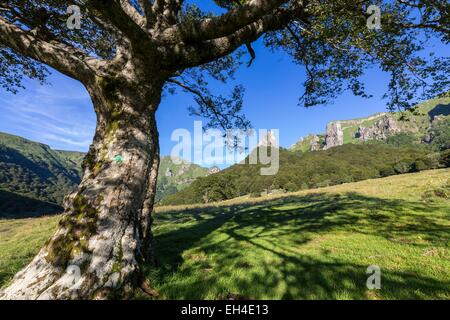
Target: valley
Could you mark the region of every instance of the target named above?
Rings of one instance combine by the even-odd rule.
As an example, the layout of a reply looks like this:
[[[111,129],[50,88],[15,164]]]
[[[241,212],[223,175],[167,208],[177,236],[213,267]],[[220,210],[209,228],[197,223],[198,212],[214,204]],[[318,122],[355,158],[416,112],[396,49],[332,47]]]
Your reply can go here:
[[[408,111],[392,113],[378,113],[364,118],[329,122],[325,134],[311,134],[302,138],[290,148],[280,148],[280,169],[274,176],[261,176],[259,172],[262,165],[237,164],[220,171],[217,167],[208,169],[181,159],[177,165],[169,156],[161,156],[156,195],[156,204],[161,205],[204,203],[226,200],[247,195],[258,197],[265,194],[290,192],[418,171],[448,167],[450,160],[450,98],[435,98],[422,103]],[[0,133],[0,217],[30,217],[61,212],[63,199],[81,181],[84,153],[54,150],[50,146],[5,133]]]

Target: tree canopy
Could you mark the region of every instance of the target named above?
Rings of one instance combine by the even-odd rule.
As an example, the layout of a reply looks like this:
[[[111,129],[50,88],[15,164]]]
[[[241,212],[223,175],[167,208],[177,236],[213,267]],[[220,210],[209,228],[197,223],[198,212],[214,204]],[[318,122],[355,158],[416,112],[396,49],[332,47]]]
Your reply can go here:
[[[178,88],[193,94],[199,107],[189,110],[210,119],[209,126],[226,128],[248,126],[248,121],[240,114],[244,88],[236,86],[229,97],[213,94],[208,88],[208,80],[212,78],[225,82],[232,77],[235,70],[247,59],[248,65],[256,58],[251,43],[261,37],[268,49],[286,51],[294,62],[305,67],[304,92],[299,92],[301,104],[305,106],[328,103],[347,89],[357,96],[369,97],[361,78],[366,69],[376,66],[390,75],[389,90],[386,94],[389,108],[407,108],[418,100],[445,93],[449,90],[449,58],[436,55],[426,49],[430,40],[440,39],[444,43],[449,43],[449,6],[447,0],[398,0],[394,1],[338,0],[214,0],[225,12],[221,14],[202,11],[195,1],[171,0],[117,0],[113,1],[85,0],[66,2],[47,0],[4,0],[0,6],[0,84],[7,90],[15,92],[21,87],[23,77],[35,78],[44,83],[49,66],[84,83],[89,81],[90,73],[101,74],[119,70],[126,59],[142,60],[137,66],[145,77],[151,77],[155,69],[150,60],[158,58],[158,70],[165,74],[166,91],[171,92]],[[81,15],[81,28],[68,28],[68,5],[78,5]],[[369,28],[368,23],[374,13],[367,9],[375,4],[380,10],[380,29]]]

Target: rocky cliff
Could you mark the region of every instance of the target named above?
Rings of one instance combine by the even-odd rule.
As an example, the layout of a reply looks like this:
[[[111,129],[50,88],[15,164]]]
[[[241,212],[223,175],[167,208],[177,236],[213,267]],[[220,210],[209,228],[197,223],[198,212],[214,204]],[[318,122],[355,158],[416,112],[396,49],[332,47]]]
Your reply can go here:
[[[355,135],[355,137],[362,141],[375,140],[385,139],[390,136],[402,132],[397,122],[393,117],[388,115],[384,115],[380,120],[375,121],[373,125],[366,127],[362,126],[358,126],[358,130]]]
[[[271,130],[269,130],[260,140],[258,144],[258,147],[265,146],[263,147],[267,147],[271,146],[274,147],[278,147],[277,138],[275,134],[276,133]]]
[[[414,107],[411,112],[377,113],[367,117],[358,119],[344,120],[334,121],[327,124],[326,131],[324,135],[311,134],[301,139],[291,147],[291,150],[306,152],[327,149],[349,143],[359,143],[374,140],[384,140],[394,135],[405,133],[412,136],[417,140],[426,143],[431,143],[433,137],[430,131],[434,121],[450,116],[450,98],[438,98],[429,100]]]
[[[170,156],[161,157],[158,178],[157,191],[156,198],[156,202],[160,201],[161,199],[182,189],[188,186],[199,177],[204,177],[208,175],[208,168],[205,168],[182,159],[177,159],[176,164]]]
[[[218,173],[221,171],[219,167],[215,166],[214,166],[210,168],[209,169],[207,173],[207,175],[210,175]]]
[[[305,137],[301,138],[298,142],[291,146],[291,150],[300,151],[304,152],[307,151],[313,151],[322,150],[325,142],[324,141],[324,137],[325,136],[321,135],[310,134]]]
[[[338,121],[334,122],[332,122],[327,124],[325,138],[325,144],[324,149],[328,149],[337,146],[343,145],[344,141],[343,133],[341,125],[342,124]]]

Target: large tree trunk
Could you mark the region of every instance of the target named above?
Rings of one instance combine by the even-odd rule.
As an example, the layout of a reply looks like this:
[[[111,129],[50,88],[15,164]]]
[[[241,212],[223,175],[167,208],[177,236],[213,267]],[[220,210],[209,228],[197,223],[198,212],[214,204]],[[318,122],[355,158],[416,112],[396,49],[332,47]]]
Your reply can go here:
[[[123,293],[137,285],[140,280],[139,264],[146,260],[150,260],[152,254],[151,215],[155,193],[159,156],[158,135],[155,120],[155,112],[160,101],[161,85],[152,84],[145,87],[133,88],[115,79],[97,77],[94,83],[87,88],[91,95],[97,115],[97,125],[94,140],[84,161],[84,176],[78,188],[64,200],[65,213],[55,234],[29,265],[17,274],[10,285],[0,295],[4,299],[100,299],[121,297]]]

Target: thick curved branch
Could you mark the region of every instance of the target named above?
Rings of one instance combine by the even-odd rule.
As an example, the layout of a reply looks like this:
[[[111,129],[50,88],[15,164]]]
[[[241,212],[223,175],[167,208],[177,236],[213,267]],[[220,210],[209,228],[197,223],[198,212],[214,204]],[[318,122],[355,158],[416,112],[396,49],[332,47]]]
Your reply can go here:
[[[122,8],[122,9],[134,22],[134,23],[142,28],[146,28],[146,21],[145,16],[141,15],[138,11],[129,1],[130,0],[120,0],[120,4]],[[141,1],[144,2],[149,2],[147,1]]]
[[[180,10],[181,10],[182,4],[184,0],[155,0],[152,7],[152,11],[155,17],[154,25],[154,29],[158,30],[162,30],[167,28],[177,23],[177,17]]]
[[[145,26],[144,26],[146,30],[150,29],[155,20],[155,15],[153,11],[151,2],[148,0],[137,0],[137,2],[144,16]]]
[[[104,0],[91,0],[86,5],[88,9],[94,9],[90,10],[93,14],[100,15],[102,20],[105,20],[124,34],[132,41],[139,43],[145,39],[149,39],[145,26],[144,20],[134,21],[139,18],[137,16],[139,14],[135,8],[126,0],[102,1]]]
[[[25,31],[15,25],[8,22],[4,18],[0,17],[0,42],[18,53],[32,58],[55,69],[68,76],[82,82],[88,81],[93,75],[102,62],[101,60],[94,58],[79,50],[67,44],[62,43],[52,39],[41,39],[37,34],[33,34],[33,31]]]
[[[190,21],[183,22],[166,29],[161,35],[161,39],[168,42],[189,41],[200,41],[209,40],[226,36],[234,33],[240,29],[255,22],[284,4],[288,3],[288,0],[252,0],[247,3],[232,9],[226,13],[216,17],[208,17],[198,21]]]
[[[189,67],[209,62],[218,58],[228,55],[244,44],[253,42],[266,32],[279,30],[285,27],[291,20],[298,18],[302,18],[303,11],[299,8],[293,9],[280,8],[274,13],[263,17],[260,19],[242,28],[230,35],[223,37],[207,41],[197,45],[193,45],[195,48],[196,55],[189,54],[191,50],[187,48],[188,56],[184,61],[187,65]]]

